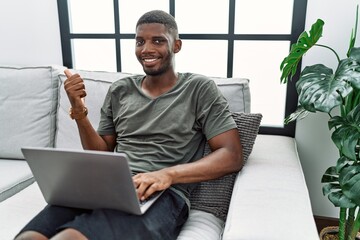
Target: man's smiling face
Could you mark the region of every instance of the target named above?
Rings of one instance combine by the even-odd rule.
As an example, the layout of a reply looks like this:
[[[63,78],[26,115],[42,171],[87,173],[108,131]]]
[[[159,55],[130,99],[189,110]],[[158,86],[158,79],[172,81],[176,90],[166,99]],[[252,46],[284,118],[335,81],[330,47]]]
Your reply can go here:
[[[175,42],[176,42],[175,38],[166,29],[165,25],[157,23],[151,23],[147,24],[142,24],[137,27],[136,32],[136,48],[135,52],[138,60],[143,67],[144,72],[148,75],[154,76],[163,74],[169,70],[173,70],[174,66],[173,61],[175,52],[178,52]]]

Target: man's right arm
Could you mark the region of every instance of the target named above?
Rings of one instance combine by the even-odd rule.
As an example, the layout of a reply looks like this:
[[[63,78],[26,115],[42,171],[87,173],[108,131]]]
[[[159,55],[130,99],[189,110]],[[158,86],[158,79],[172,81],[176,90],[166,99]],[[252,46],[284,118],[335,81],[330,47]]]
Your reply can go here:
[[[93,127],[90,122],[87,116],[84,118],[79,120],[75,120],[77,124],[81,141],[83,148],[89,150],[110,151],[114,151],[114,150],[116,143],[116,136],[114,135],[102,135],[100,136]]]
[[[79,74],[72,74],[67,68],[64,72],[67,78],[64,83],[64,87],[69,99],[74,116],[80,116],[75,118],[78,128],[82,145],[84,149],[92,150],[107,151],[113,151],[115,147],[116,143],[116,135],[104,135],[100,136],[93,127],[85,113],[85,103],[84,99],[86,95],[85,85],[83,80]],[[82,112],[85,115],[81,116]]]

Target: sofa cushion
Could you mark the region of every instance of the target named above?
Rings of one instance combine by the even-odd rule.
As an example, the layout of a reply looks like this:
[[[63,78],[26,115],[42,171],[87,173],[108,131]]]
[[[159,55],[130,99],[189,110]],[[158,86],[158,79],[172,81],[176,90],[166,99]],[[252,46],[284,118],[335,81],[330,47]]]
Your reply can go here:
[[[231,198],[234,183],[237,173],[233,173],[220,178],[200,183],[195,189],[191,195],[190,200],[192,209],[201,210],[213,214],[224,221],[226,220],[227,213]],[[243,159],[245,164],[252,150],[255,140],[257,136],[262,116],[261,114],[247,113],[231,113],[236,123],[240,137],[243,150]],[[204,155],[211,153],[208,143],[205,148]]]
[[[211,214],[203,211],[195,210],[191,209],[189,213],[189,217],[183,226],[177,240],[217,240],[221,239],[221,235],[223,231],[224,227],[224,221],[220,219],[215,217]]]
[[[244,168],[238,175],[234,186],[232,198],[226,222],[232,224],[226,224],[223,234],[222,240],[252,240],[256,239],[287,240],[319,240],[319,236],[315,224],[308,190],[297,150],[296,140],[290,137],[271,135],[263,135],[259,134],[254,145],[253,151]]]
[[[0,164],[0,202],[10,197],[34,182],[34,178],[33,177],[30,169],[26,161],[19,160],[15,160],[1,159]]]
[[[0,240],[9,240],[14,238],[25,225],[43,209],[47,205],[36,182],[29,186],[13,196],[1,202],[0,207]]]
[[[0,66],[0,154],[0,158],[15,159],[24,159],[21,150],[21,146],[48,147],[54,146],[55,132],[55,123],[57,107],[58,81],[57,77],[60,67],[47,66],[39,67],[12,67]]]
[[[230,111],[235,112],[241,112],[250,113],[251,109],[250,110],[250,105],[251,99],[249,85],[249,80],[244,78],[218,78],[212,77],[211,79],[215,82],[225,98],[228,100],[229,106]]]
[[[95,129],[97,129],[100,118],[100,110],[103,104],[106,94],[111,83],[117,80],[132,75],[130,74],[115,72],[108,72],[77,70],[71,69],[71,73],[79,73],[84,81],[87,93],[85,100],[89,108],[88,116]],[[56,148],[64,148],[81,149],[82,147],[77,127],[75,121],[70,118],[69,115],[70,102],[64,89],[63,84],[66,79],[65,73],[61,73],[59,76],[60,83],[59,98],[59,105],[57,119],[58,128],[56,138]]]

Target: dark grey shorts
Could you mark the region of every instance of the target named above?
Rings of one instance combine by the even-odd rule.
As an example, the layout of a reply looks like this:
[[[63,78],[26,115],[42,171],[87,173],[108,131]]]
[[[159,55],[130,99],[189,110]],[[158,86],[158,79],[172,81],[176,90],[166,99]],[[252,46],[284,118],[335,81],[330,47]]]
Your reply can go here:
[[[29,230],[36,231],[41,233],[49,238],[53,236],[58,232],[66,228],[73,228],[79,231],[89,239],[93,240],[114,239],[114,240],[129,239],[133,240],[142,239],[167,240],[176,239],[180,231],[188,216],[188,207],[183,199],[177,194],[170,190],[166,190],[162,195],[146,213],[140,216],[124,213],[120,211],[108,209],[87,210],[55,206],[48,205],[33,219],[22,229],[20,233]]]

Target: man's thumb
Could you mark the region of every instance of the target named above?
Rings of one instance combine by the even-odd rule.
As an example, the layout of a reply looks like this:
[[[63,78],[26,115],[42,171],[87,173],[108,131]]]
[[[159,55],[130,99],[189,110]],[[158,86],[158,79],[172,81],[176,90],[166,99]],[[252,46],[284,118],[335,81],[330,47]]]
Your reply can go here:
[[[69,69],[65,69],[64,72],[67,78],[70,78],[72,75],[71,71]]]

